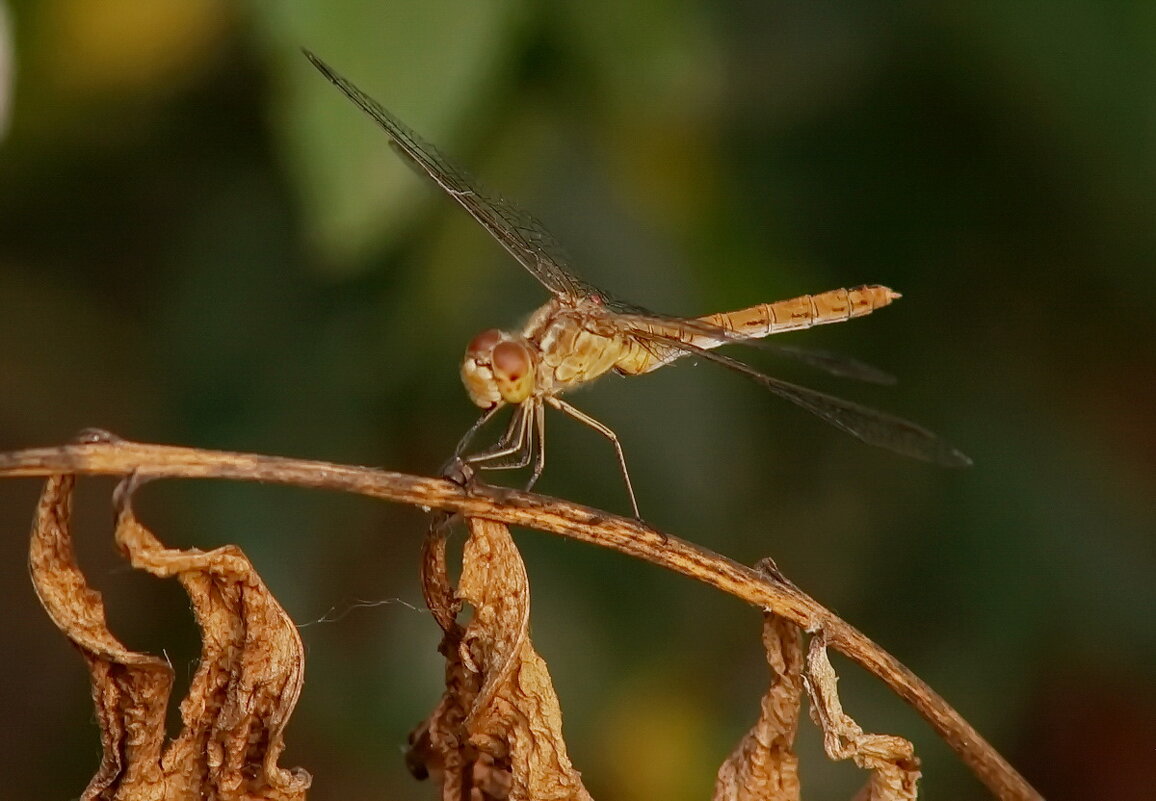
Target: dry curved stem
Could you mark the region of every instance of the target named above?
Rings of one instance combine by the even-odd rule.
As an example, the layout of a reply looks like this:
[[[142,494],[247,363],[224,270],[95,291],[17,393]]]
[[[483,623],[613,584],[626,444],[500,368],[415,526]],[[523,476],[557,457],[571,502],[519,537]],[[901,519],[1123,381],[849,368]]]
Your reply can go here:
[[[768,575],[695,545],[657,531],[636,520],[619,517],[581,505],[534,494],[481,485],[465,489],[449,481],[367,468],[266,456],[132,443],[103,432],[88,432],[77,444],[0,454],[0,476],[43,476],[62,473],[136,475],[142,478],[210,478],[277,483],[347,492],[542,530],[620,551],[701,581],[812,632],[823,631],[826,644],[868,669],[923,716],[998,799],[1039,799],[1043,798],[949,704],[900,662],[846,622],[781,577]]]

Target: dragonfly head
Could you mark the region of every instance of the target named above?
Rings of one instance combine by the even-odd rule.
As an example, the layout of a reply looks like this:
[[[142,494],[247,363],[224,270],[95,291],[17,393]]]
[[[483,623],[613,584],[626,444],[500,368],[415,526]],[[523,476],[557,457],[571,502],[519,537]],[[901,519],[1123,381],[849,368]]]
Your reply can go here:
[[[523,403],[534,391],[535,365],[531,350],[522,339],[496,329],[489,329],[476,336],[468,345],[461,369],[462,380],[472,401],[479,407],[490,408],[501,401],[514,405]]]

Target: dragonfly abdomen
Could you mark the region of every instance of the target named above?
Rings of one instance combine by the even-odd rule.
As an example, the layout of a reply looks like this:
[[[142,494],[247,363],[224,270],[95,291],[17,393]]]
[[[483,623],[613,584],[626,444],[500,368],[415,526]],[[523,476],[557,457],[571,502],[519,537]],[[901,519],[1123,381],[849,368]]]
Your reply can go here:
[[[791,299],[756,305],[745,309],[700,317],[699,322],[719,327],[742,338],[760,338],[777,333],[808,328],[818,325],[841,322],[868,314],[889,304],[901,295],[887,287],[878,285],[866,285],[849,289],[842,288],[814,295],[805,295]],[[699,347],[712,348],[725,343],[724,339],[699,334],[692,343]]]

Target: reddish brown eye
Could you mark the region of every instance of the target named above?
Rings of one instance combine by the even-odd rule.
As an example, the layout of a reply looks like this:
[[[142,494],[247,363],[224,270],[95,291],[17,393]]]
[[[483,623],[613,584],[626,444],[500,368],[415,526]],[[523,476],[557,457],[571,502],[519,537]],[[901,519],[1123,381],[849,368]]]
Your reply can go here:
[[[488,329],[475,336],[470,342],[467,347],[467,353],[472,354],[481,354],[488,353],[501,340],[502,334],[498,329]]]
[[[511,381],[518,381],[528,369],[529,365],[527,356],[523,347],[513,342],[505,341],[499,343],[494,347],[491,359],[495,370],[500,372]]]

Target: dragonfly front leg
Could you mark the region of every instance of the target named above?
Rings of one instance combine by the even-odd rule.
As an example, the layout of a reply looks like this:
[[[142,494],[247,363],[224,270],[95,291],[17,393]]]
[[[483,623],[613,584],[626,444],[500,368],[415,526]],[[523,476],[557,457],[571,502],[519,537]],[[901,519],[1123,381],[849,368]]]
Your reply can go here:
[[[506,431],[496,444],[480,452],[462,457],[463,462],[477,465],[483,469],[516,469],[528,465],[532,457],[534,433],[531,423],[536,405],[531,401],[527,401],[518,407]]]
[[[546,401],[556,408],[597,431],[610,440],[615,450],[630,499],[635,518],[641,521],[641,517],[630,477],[627,468],[623,451],[617,436],[609,427],[554,396],[547,396]]]
[[[472,425],[459,441],[454,451],[454,458],[462,458],[462,454],[469,443],[481,428],[494,417],[499,410],[505,406],[504,402],[498,402],[493,406],[482,414]]]

